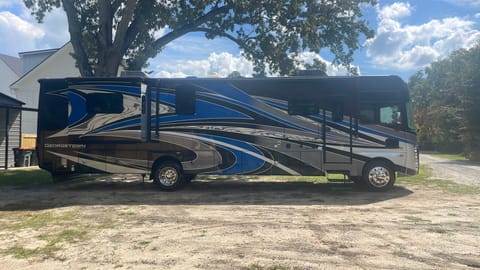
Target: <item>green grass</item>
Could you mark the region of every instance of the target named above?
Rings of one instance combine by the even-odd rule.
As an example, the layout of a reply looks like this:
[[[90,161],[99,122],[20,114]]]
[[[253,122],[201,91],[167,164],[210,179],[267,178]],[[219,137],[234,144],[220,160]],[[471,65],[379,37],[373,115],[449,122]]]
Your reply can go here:
[[[256,263],[254,264],[252,264],[245,269],[252,270],[288,270],[292,269],[292,268],[279,265],[264,266]]]
[[[451,160],[460,161],[468,161],[468,159],[464,156],[461,154],[449,154],[437,152],[420,152],[422,153],[429,154],[433,156],[447,159]]]
[[[51,175],[46,171],[39,169],[16,169],[14,170],[6,170],[0,172],[0,186],[22,186],[40,184],[49,184],[53,183]]]
[[[440,234],[444,234],[448,233],[448,231],[442,228],[437,227],[435,228],[429,228],[428,231],[431,232]]]
[[[404,216],[405,219],[412,222],[417,223],[427,223],[431,221],[415,216]]]
[[[75,221],[78,217],[78,212],[72,211],[62,213],[40,212],[0,212],[0,229],[5,230],[11,229],[15,230],[24,229],[31,229],[35,230],[49,226],[58,225],[63,225]]]
[[[40,246],[33,248],[24,246],[18,243],[8,248],[0,250],[0,253],[13,256],[20,259],[27,259],[33,257],[51,258],[58,260],[64,260],[55,254],[66,244],[72,244],[87,239],[88,228],[79,224],[79,212],[73,211],[69,211],[61,213],[55,212],[32,212],[0,212],[0,230],[10,232],[14,235],[19,232],[26,230],[33,233],[31,237],[42,241]]]
[[[64,243],[69,244],[76,243],[86,238],[87,231],[81,230],[68,229],[54,234],[42,234],[37,238],[48,242],[43,247],[31,248],[27,248],[17,245],[9,248],[2,251],[2,253],[13,256],[19,259],[25,259],[33,257],[41,256],[42,257],[58,259],[63,260],[60,258],[56,257],[55,252],[59,251]]]

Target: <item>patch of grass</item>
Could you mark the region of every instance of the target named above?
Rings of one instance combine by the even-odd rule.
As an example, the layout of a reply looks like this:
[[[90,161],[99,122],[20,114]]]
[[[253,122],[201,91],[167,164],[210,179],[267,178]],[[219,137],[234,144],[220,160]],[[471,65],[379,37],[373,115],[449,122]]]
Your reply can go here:
[[[32,185],[45,184],[49,184],[53,183],[51,175],[46,171],[39,169],[17,169],[13,170],[6,170],[0,172],[0,186],[21,186]]]
[[[18,259],[24,259],[36,256],[44,255],[45,253],[44,249],[38,248],[32,249],[19,246],[14,246],[12,247],[2,251],[2,253],[7,255],[11,255]]]
[[[4,230],[9,229],[19,230],[20,229],[38,229],[54,225],[62,225],[66,223],[70,222],[78,217],[78,213],[74,211],[70,211],[62,213],[42,212],[35,212],[11,213],[5,212],[0,215],[0,218],[6,218],[6,223],[0,222],[0,229]]]
[[[10,248],[6,249],[1,252],[4,254],[11,255],[19,259],[25,259],[39,256],[48,258],[52,258],[62,260],[62,258],[55,257],[55,252],[59,251],[64,243],[70,244],[75,243],[86,238],[87,232],[88,231],[68,229],[70,230],[64,230],[59,233],[53,234],[43,234],[38,237],[39,239],[47,241],[47,243],[45,246],[36,248],[27,248],[20,246],[16,245]]]
[[[411,221],[415,223],[427,222],[431,222],[430,221],[419,217],[413,216],[404,216],[405,219]]]
[[[137,242],[134,246],[133,248],[135,249],[139,249],[143,250],[152,242],[150,241],[139,241],[141,242]]]
[[[434,154],[434,156],[451,160],[462,161],[466,161],[469,160],[465,157],[459,154]]]
[[[292,268],[284,266],[278,265],[265,266],[255,263],[256,264],[252,264],[245,269],[252,270],[288,270],[292,269]]]
[[[431,179],[431,169],[426,166],[421,165],[420,170],[418,175],[411,176],[407,177],[399,177],[397,183],[400,185],[410,185],[425,186],[439,189],[445,192],[456,194],[480,194],[480,187],[476,186],[466,185],[447,180]]]
[[[62,213],[53,213],[49,212],[43,213],[32,213],[20,222],[19,227],[24,228],[41,228],[46,226],[57,225],[61,225],[73,220],[78,217],[78,213],[74,211],[70,211]]]
[[[59,244],[64,243],[70,244],[79,242],[81,240],[85,239],[86,234],[87,236],[87,231],[85,230],[72,229],[68,229],[54,234],[43,234],[38,237],[39,239],[44,240],[48,242],[47,247],[48,245],[53,246],[55,246]]]
[[[451,154],[443,153],[435,151],[421,151],[422,154],[428,154],[434,156],[451,160],[466,161],[468,160],[465,156],[460,153],[456,154]]]
[[[431,232],[442,234],[448,233],[448,231],[447,230],[442,228],[437,227],[435,228],[429,228],[428,231]]]

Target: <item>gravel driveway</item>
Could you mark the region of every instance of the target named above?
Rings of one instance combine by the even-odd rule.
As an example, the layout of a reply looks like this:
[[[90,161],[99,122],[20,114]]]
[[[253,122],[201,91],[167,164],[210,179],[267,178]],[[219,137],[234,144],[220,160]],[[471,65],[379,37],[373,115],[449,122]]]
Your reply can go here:
[[[420,154],[420,163],[429,166],[432,170],[432,178],[436,179],[440,179],[449,180],[459,183],[469,185],[480,185],[480,166],[467,161],[456,161],[438,157],[426,154]]]

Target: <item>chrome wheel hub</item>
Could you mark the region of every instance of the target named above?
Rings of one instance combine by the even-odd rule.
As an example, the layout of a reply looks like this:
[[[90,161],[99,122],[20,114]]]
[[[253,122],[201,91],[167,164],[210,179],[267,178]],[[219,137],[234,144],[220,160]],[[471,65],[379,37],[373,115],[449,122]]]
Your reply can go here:
[[[368,179],[371,184],[376,187],[383,187],[387,185],[390,181],[390,171],[383,167],[375,167],[370,170],[368,175]]]
[[[165,167],[160,170],[158,174],[160,174],[158,176],[159,182],[163,185],[168,186],[172,186],[177,182],[178,178],[178,173],[176,169],[172,167]]]

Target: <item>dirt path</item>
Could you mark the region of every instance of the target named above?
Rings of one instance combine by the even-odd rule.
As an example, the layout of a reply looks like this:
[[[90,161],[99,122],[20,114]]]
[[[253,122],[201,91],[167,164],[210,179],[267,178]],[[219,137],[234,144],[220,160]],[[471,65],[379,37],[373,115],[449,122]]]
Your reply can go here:
[[[420,154],[420,163],[428,165],[432,170],[432,178],[437,179],[451,180],[458,183],[470,185],[480,185],[480,166],[467,161],[454,161],[430,155],[424,154]]]
[[[263,181],[259,182],[242,180],[220,181],[195,181],[184,190],[177,192],[159,192],[135,179],[125,181],[97,181],[23,189],[19,188],[0,188],[0,265],[5,269],[269,269],[480,269],[480,213],[479,194],[467,195],[450,194],[437,189],[420,186],[397,186],[392,192],[374,193],[359,191],[351,185],[317,184],[302,182]]]

